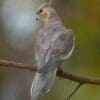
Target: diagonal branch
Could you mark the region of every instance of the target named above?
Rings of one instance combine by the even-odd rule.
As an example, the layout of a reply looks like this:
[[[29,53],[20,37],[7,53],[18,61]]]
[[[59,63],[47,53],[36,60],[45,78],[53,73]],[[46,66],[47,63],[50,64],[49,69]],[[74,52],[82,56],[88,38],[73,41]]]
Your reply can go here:
[[[57,72],[57,76],[67,79],[77,82],[83,84],[89,84],[96,85],[100,85],[100,78],[86,77],[85,77],[78,75],[66,72],[62,71],[64,70],[59,69]],[[31,64],[26,64],[12,61],[4,60],[0,60],[0,64],[1,66],[11,68],[9,67],[13,68],[24,69],[31,71],[39,71],[36,69],[38,68]]]
[[[78,85],[74,90],[67,98],[67,100],[71,100],[70,99],[77,91],[83,84],[79,83]]]
[[[58,69],[57,76],[59,76],[63,78],[71,80],[82,84],[87,84],[96,85],[100,85],[100,78],[86,77],[75,74],[70,73],[66,72],[64,72],[64,71],[60,69],[59,71]]]
[[[11,68],[9,67],[13,68],[24,69],[31,71],[37,71],[37,69],[34,65],[30,64],[26,64],[18,62],[6,60],[0,60],[0,64],[1,66]]]

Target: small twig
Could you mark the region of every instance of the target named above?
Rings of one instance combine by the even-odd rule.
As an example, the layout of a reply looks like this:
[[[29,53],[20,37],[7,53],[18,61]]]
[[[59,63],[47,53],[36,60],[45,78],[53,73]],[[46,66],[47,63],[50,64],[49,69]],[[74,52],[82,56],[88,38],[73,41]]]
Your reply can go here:
[[[67,100],[70,100],[71,98],[77,91],[83,84],[81,83],[79,83],[72,93],[67,97]]]
[[[64,72],[64,71],[60,69],[59,71],[58,69],[57,76],[67,79],[80,83],[85,84],[98,85],[100,85],[100,78],[86,77],[81,76],[79,75],[66,72]]]
[[[25,69],[31,71],[38,71],[37,68],[38,67],[36,67],[32,64],[26,64],[18,62],[6,60],[0,60],[0,66],[5,67],[12,68]]]

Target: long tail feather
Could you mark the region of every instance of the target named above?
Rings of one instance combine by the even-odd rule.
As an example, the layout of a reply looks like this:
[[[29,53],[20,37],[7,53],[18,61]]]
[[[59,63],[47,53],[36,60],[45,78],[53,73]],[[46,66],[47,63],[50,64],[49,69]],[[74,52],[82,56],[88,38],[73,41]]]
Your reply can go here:
[[[32,96],[31,100],[36,100],[39,94],[42,93],[47,93],[50,89],[53,83],[55,78],[56,72],[57,69],[53,70],[55,71],[51,71],[46,73],[36,73],[36,74],[31,87],[31,98]]]

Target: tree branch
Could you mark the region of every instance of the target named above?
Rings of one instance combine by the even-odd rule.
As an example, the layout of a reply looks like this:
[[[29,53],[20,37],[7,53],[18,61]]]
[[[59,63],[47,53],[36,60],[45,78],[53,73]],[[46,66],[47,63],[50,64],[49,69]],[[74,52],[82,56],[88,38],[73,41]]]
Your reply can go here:
[[[59,71],[58,69],[57,76],[59,76],[63,78],[71,80],[82,84],[87,84],[96,85],[100,85],[100,78],[86,77],[84,77],[79,75],[66,72],[64,72],[64,71],[60,69]]]
[[[85,84],[100,85],[100,78],[86,77],[85,77],[78,75],[66,72],[65,73],[62,69],[58,69],[57,74],[57,76],[63,78],[71,80],[75,82],[79,83],[79,84],[74,90],[67,98],[67,100],[71,100],[70,99],[82,85]],[[31,71],[38,71],[37,67],[32,64],[26,64],[12,61],[4,60],[0,60],[0,65],[4,67],[12,68],[25,69]]]
[[[77,82],[83,84],[89,84],[96,85],[100,85],[100,78],[86,77],[85,77],[78,75],[66,72],[62,71],[64,70],[59,69],[57,72],[57,76],[67,79]],[[1,66],[11,68],[9,67],[13,68],[24,69],[31,71],[39,71],[36,69],[38,68],[31,64],[26,64],[12,61],[4,60],[0,60],[0,64]]]

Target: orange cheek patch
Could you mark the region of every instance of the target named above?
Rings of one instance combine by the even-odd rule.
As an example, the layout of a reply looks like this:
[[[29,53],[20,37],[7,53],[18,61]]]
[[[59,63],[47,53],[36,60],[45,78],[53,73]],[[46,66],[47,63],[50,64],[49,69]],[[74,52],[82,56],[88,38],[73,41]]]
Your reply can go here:
[[[48,11],[43,11],[42,16],[46,18],[46,16],[47,18],[49,14]]]

